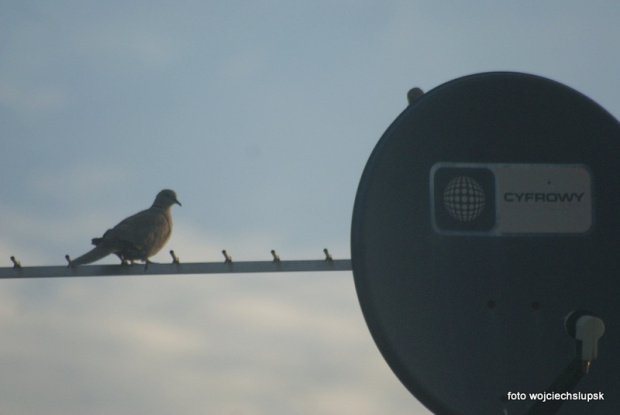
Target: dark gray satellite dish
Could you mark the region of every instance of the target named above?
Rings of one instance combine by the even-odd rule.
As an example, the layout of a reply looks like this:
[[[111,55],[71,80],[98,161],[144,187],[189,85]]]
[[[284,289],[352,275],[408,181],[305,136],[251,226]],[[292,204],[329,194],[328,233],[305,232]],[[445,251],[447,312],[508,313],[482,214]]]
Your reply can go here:
[[[356,197],[352,223],[352,263],[357,293],[368,327],[386,361],[404,385],[433,412],[440,414],[526,414],[530,413],[593,414],[620,413],[620,163],[620,126],[616,119],[590,99],[561,84],[540,77],[516,73],[483,73],[454,80],[423,94],[411,93],[410,104],[381,137],[365,168]],[[529,393],[546,393],[546,402],[534,399]]]

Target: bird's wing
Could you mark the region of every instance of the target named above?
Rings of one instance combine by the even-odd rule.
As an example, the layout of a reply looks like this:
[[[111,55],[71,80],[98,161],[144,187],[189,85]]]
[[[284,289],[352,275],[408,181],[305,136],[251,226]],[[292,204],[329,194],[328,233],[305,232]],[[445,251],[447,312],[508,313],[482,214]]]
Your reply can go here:
[[[164,246],[171,234],[171,227],[170,220],[163,213],[147,209],[125,219],[105,234],[103,238],[104,244],[111,247],[113,250],[124,251],[133,251],[142,252],[148,256],[152,255],[158,251]]]

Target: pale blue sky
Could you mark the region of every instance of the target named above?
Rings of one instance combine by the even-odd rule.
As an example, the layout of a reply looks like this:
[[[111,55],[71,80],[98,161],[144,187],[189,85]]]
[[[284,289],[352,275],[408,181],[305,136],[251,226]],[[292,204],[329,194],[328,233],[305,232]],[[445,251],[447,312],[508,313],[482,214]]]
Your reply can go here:
[[[619,82],[620,3],[613,1],[438,2],[434,1],[194,2],[0,1],[0,266],[10,266],[9,256],[15,255],[26,265],[63,265],[65,253],[76,256],[88,249],[90,240],[131,213],[149,206],[159,189],[174,188],[184,206],[174,208],[175,232],[169,244],[184,261],[221,261],[220,249],[227,248],[236,260],[270,260],[269,250],[276,249],[284,259],[319,259],[327,246],[337,258],[348,258],[350,221],[357,184],[369,154],[387,127],[406,106],[406,93],[413,85],[428,90],[460,76],[495,70],[521,71],[551,78],[584,93],[617,117],[620,113]],[[143,413],[292,414],[428,414],[391,373],[371,339],[358,306],[351,272],[317,274],[194,276],[3,281],[0,285],[0,413],[23,414]],[[168,261],[165,251],[154,260]]]

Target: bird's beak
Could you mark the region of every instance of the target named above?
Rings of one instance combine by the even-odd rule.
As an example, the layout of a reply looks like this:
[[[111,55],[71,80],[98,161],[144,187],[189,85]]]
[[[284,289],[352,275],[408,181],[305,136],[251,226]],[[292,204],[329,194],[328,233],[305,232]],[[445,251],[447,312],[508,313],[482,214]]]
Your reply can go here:
[[[174,200],[176,201],[174,202],[180,206],[182,206],[182,205],[178,200]]]

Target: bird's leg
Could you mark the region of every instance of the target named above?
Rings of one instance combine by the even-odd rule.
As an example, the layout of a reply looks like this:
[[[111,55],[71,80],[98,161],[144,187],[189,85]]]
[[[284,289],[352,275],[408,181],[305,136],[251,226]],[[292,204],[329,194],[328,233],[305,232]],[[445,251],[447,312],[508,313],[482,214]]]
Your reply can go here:
[[[114,252],[115,255],[119,258],[121,262],[120,265],[122,266],[127,265],[127,261],[123,253],[119,252]]]

